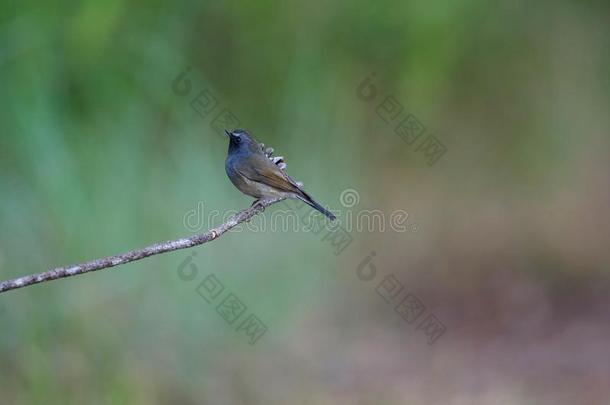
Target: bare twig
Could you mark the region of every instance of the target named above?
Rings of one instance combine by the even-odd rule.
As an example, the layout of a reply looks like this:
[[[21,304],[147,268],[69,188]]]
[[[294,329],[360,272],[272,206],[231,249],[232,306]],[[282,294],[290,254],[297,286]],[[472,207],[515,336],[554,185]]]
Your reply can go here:
[[[138,249],[132,250],[122,254],[94,260],[76,265],[60,267],[36,274],[21,277],[6,281],[0,282],[0,293],[36,284],[61,278],[74,276],[116,266],[143,259],[147,257],[168,252],[192,247],[206,243],[216,239],[229,230],[241,223],[247,221],[263,211],[267,207],[284,199],[282,198],[266,200],[241,211],[233,216],[225,223],[204,233],[199,234],[186,238],[159,243]]]

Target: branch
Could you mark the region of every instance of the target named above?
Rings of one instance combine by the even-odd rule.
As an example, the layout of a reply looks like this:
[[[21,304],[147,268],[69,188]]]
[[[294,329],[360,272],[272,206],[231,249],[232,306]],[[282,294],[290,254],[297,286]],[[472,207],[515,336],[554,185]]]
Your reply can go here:
[[[274,198],[276,199],[263,200],[247,209],[241,211],[234,215],[225,223],[204,233],[199,234],[186,238],[159,243],[117,255],[94,260],[76,265],[60,267],[36,274],[21,277],[6,281],[0,282],[0,293],[28,286],[61,278],[69,277],[116,266],[139,260],[155,255],[196,246],[212,241],[239,224],[249,220],[256,215],[263,212],[265,208],[284,199],[285,198]]]

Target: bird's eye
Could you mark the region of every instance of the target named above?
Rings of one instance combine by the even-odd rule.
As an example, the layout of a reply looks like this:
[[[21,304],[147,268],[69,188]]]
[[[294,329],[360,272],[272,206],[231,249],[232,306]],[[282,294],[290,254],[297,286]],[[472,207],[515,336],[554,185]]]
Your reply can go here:
[[[238,135],[236,135],[235,138],[234,137],[236,143],[239,144],[241,140],[241,137]]]

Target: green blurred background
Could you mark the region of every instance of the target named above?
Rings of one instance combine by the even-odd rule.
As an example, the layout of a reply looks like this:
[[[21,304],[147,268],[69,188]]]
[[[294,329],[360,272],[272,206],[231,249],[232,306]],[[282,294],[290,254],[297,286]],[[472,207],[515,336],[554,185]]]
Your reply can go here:
[[[181,2],[140,1],[22,2],[0,1],[0,280],[7,279],[192,234],[182,219],[201,202],[206,210],[239,210],[252,202],[229,183],[223,169],[228,141],[213,129],[212,120],[226,107],[258,138],[287,158],[288,172],[321,202],[346,216],[339,196],[346,189],[356,190],[360,201],[350,210],[406,211],[417,227],[408,232],[352,230],[353,243],[337,256],[321,233],[232,231],[213,243],[82,276],[0,294],[0,402],[8,404],[164,404],[602,404],[610,397],[609,253],[610,152],[610,4],[599,1],[445,1]],[[195,291],[198,283],[212,273],[269,328],[254,346]],[[377,115],[378,104],[391,94],[448,149],[433,166]],[[375,292],[378,283],[391,273],[446,326],[446,333],[430,346],[417,321],[409,325]],[[212,114],[202,118],[189,104],[196,94],[206,88],[219,102]],[[358,97],[357,86],[374,71],[378,96],[369,103]],[[368,282],[358,279],[356,268],[373,251],[377,278]],[[198,272],[194,281],[183,281],[176,269],[194,251]],[[171,82],[188,66],[192,91],[184,97],[173,91]],[[282,208],[273,206],[258,221]]]

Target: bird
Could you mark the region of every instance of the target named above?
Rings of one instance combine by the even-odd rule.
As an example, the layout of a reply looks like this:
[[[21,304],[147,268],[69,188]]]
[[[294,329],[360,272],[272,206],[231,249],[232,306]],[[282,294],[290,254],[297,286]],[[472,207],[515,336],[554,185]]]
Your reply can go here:
[[[269,148],[255,140],[247,130],[241,129],[225,130],[225,134],[229,137],[229,143],[227,157],[225,161],[225,170],[230,180],[236,188],[243,193],[256,199],[253,205],[258,204],[265,200],[276,198],[291,198],[300,200],[323,214],[331,220],[336,220],[335,216],[312,198],[308,193],[304,191],[302,183],[295,181],[285,172],[286,164],[282,156],[273,156],[273,149]]]

